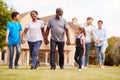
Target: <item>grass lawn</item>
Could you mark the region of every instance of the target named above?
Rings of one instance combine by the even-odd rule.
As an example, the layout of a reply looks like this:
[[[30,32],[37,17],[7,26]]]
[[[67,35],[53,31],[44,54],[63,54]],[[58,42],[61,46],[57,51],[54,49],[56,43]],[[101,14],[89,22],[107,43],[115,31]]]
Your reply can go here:
[[[76,67],[70,68],[69,67],[64,69],[65,70],[60,70],[58,66],[56,70],[50,70],[49,67],[40,67],[39,69],[35,70],[30,70],[29,67],[21,67],[18,69],[17,70],[15,69],[10,70],[7,66],[0,66],[0,80],[120,80],[120,67],[107,67],[104,69],[103,69],[96,67],[93,66],[88,68],[89,69],[85,69],[81,71],[78,71]]]

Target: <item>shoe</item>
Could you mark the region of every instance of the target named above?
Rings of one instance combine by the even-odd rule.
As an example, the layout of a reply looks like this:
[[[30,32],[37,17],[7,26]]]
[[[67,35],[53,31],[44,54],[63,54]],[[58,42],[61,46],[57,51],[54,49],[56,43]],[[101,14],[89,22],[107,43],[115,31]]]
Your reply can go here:
[[[15,66],[15,69],[18,69],[18,66]]]
[[[61,65],[60,69],[64,69],[63,65],[62,67]]]
[[[82,69],[78,69],[78,71],[82,71]]]
[[[9,67],[9,69],[14,69],[11,67]]]
[[[13,67],[11,66],[9,66],[9,69],[13,69]]]
[[[51,66],[50,70],[55,70],[57,68],[52,66]]]
[[[33,70],[34,69],[32,65],[30,69]]]

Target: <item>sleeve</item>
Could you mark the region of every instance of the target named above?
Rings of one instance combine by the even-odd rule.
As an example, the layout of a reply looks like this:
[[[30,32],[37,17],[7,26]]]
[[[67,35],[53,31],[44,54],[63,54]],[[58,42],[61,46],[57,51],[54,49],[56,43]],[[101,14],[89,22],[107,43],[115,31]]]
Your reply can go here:
[[[42,20],[41,22],[41,28],[45,27],[44,26],[44,22]]]
[[[19,31],[20,31],[24,30],[22,28],[22,26],[19,22]]]
[[[99,40],[103,41],[107,39],[107,33],[106,29],[103,30],[104,32],[103,31],[104,35],[102,39]]]
[[[65,29],[68,28],[67,22],[68,21],[64,20],[65,22],[64,27]]]
[[[49,20],[47,26],[49,28],[51,28],[51,20]]]
[[[30,22],[27,23],[25,28],[30,28]]]
[[[93,39],[95,42],[97,40],[96,29],[94,27],[92,31]]]
[[[8,22],[6,26],[6,30],[10,30],[10,23]]]

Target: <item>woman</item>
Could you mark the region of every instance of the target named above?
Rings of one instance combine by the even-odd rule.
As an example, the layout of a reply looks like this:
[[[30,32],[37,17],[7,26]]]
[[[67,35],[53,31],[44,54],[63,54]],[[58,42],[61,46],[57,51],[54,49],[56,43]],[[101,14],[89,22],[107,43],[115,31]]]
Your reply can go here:
[[[38,18],[38,14],[37,11],[31,11],[30,13],[32,20],[31,21],[27,23],[26,27],[23,32],[22,37],[22,42],[24,43],[25,42],[24,39],[25,36],[28,31],[28,39],[27,39],[30,51],[30,55],[32,59],[32,64],[31,69],[36,69],[37,67],[36,63],[37,65],[37,58],[40,46],[41,46],[42,42],[42,41],[44,38],[44,29],[43,25],[44,27],[44,22],[41,20],[36,19]]]
[[[100,20],[98,22],[98,27],[99,28],[95,29],[96,40],[95,38],[95,46],[98,59],[98,63],[101,68],[104,68],[105,54],[106,49],[108,46],[107,38],[106,34],[107,36],[106,29],[101,26],[103,26],[103,22],[104,21]]]

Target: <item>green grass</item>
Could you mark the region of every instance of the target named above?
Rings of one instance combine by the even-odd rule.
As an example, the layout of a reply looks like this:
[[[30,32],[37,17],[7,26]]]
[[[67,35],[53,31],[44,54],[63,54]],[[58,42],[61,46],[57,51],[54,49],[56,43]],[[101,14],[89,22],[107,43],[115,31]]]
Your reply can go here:
[[[65,68],[64,70],[60,70],[57,66],[57,69],[55,70],[50,70],[49,67],[40,67],[39,69],[35,70],[30,70],[29,67],[20,67],[20,68],[16,70],[17,69],[13,69],[11,70],[6,67],[8,66],[0,66],[0,80],[120,80],[120,67],[107,67],[104,69],[99,68],[97,67],[93,67],[93,66],[87,69],[81,70],[83,71],[78,71],[76,67],[72,68]]]

